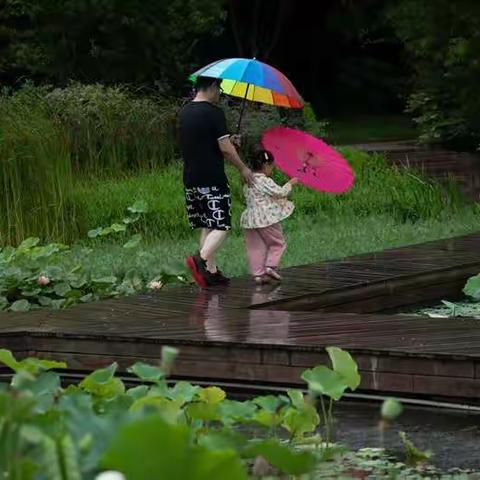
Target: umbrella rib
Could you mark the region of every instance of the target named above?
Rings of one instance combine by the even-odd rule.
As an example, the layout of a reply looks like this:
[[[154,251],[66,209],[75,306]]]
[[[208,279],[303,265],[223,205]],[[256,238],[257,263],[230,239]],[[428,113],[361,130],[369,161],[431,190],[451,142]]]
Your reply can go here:
[[[224,59],[220,59],[210,64],[199,70],[198,71],[197,75],[200,76],[211,68],[224,61]]]
[[[237,80],[234,80],[234,86],[232,90],[232,91],[236,88],[238,84],[243,83]]]
[[[249,82],[244,81],[244,78],[243,78],[246,74],[246,73],[249,68],[251,64],[251,61],[247,61],[249,62],[246,62],[246,65],[242,74],[240,77],[240,79],[244,82],[242,83],[247,83],[247,86]]]

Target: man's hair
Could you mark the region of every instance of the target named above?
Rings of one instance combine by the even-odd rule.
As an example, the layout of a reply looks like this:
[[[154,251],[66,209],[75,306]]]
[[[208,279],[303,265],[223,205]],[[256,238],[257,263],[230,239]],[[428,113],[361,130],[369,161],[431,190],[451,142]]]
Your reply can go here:
[[[203,91],[207,89],[212,86],[220,86],[222,82],[222,79],[204,76],[198,76],[196,82],[195,87],[197,91]]]

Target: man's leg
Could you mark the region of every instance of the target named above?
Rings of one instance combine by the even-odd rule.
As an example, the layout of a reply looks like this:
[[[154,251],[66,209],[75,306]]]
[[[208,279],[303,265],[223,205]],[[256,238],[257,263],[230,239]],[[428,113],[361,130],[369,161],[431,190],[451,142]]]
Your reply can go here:
[[[200,256],[206,261],[207,269],[210,273],[217,273],[217,268],[215,260],[215,255],[224,241],[231,226],[231,197],[229,188],[227,187],[212,187],[211,193],[208,200],[204,206],[204,210],[210,224],[208,233],[201,235],[201,243],[203,241],[200,252]]]
[[[217,270],[215,260],[215,255],[221,246],[228,234],[228,232],[223,230],[211,230],[206,236],[203,242],[203,245],[200,251],[200,255],[202,259],[206,261],[207,268],[211,273],[215,273]]]
[[[211,229],[203,228],[202,228],[200,233],[199,250],[201,250],[202,249],[204,244],[207,237],[212,231]]]
[[[203,288],[214,285],[224,285],[228,284],[228,279],[219,273],[215,264],[215,254],[218,250],[226,237],[227,233],[231,226],[230,198],[230,193],[228,187],[204,187],[195,189],[195,198],[190,202],[189,215],[190,223],[193,228],[200,228],[200,250],[199,254],[187,257],[186,262],[191,271],[196,283]]]
[[[186,188],[185,193],[187,209],[187,213],[190,225],[192,229],[201,229],[200,238],[200,249],[201,249],[210,230],[205,227],[205,210],[206,194],[200,188]],[[205,288],[209,285],[207,266],[205,261],[201,258],[199,254],[187,256],[186,263],[190,270],[195,281],[200,287]]]
[[[199,247],[199,252],[201,252],[205,244],[207,237],[214,231],[210,229],[203,228],[202,230],[201,228]],[[209,258],[211,259],[206,260],[207,270],[211,273],[216,273],[217,269],[216,263],[215,262],[213,258]]]

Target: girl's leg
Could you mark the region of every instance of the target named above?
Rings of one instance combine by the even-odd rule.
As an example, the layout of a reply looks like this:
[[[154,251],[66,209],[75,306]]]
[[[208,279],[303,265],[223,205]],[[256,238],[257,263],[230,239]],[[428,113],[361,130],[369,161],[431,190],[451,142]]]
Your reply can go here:
[[[260,277],[265,275],[265,261],[267,253],[267,246],[263,240],[257,229],[245,229],[245,238],[247,253],[251,274],[256,277]]]
[[[265,267],[276,268],[279,266],[282,256],[287,247],[281,224],[278,223],[271,226],[258,230],[264,242],[267,246],[267,254],[265,260]]]
[[[212,230],[206,237],[204,240],[203,245],[200,251],[200,255],[206,262],[207,268],[211,273],[215,273],[217,270],[215,262],[215,255],[218,250],[221,246],[228,234],[228,232],[223,230]]]

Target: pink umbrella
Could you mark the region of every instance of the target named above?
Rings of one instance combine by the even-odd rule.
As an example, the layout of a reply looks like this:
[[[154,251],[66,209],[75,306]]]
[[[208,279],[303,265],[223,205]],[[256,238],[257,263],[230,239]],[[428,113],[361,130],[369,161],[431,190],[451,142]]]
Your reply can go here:
[[[290,177],[296,177],[303,184],[316,190],[333,193],[341,193],[347,191],[354,185],[354,174],[349,164],[338,152],[321,140],[300,130],[284,127],[273,127],[265,132],[262,137],[263,147],[274,155],[276,164],[280,170]]]

